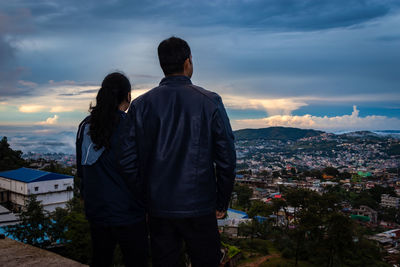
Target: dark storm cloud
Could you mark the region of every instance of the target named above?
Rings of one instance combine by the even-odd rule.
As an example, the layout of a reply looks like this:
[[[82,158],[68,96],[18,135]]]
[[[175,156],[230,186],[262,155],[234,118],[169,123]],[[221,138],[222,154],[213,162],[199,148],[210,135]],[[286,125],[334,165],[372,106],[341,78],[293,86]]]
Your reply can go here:
[[[85,94],[89,94],[98,92],[98,89],[93,89],[89,90],[83,90],[78,92],[70,93],[62,93],[58,95],[60,96],[76,96]]]
[[[382,36],[381,36],[377,38],[376,39],[376,40],[386,42],[400,42],[400,35],[386,35]]]
[[[19,88],[17,85],[17,81],[25,70],[25,69],[17,64],[16,59],[16,49],[13,44],[16,40],[17,36],[29,32],[31,29],[29,22],[31,16],[29,10],[25,9],[19,9],[6,14],[0,9],[0,96],[10,96],[22,94],[26,92],[25,89]]]
[[[41,18],[39,23],[44,26],[56,29],[69,28],[79,31],[89,26],[94,29],[100,24],[103,26],[115,20],[145,20],[157,23],[163,23],[167,22],[181,26],[192,26],[199,27],[221,25],[219,26],[253,28],[267,30],[285,30],[304,31],[325,29],[351,26],[384,16],[399,5],[397,1],[391,0],[387,1],[369,0],[344,0],[340,1],[322,0],[317,1],[313,0],[265,0],[243,1],[180,1],[174,0],[168,1],[158,0],[132,1],[128,0],[104,1],[87,0],[89,1],[65,0],[42,1],[22,0],[2,4],[7,8],[17,8],[28,7],[34,15]],[[84,27],[76,28],[76,24]],[[81,24],[86,22],[86,27]]]
[[[264,96],[322,95],[376,93],[392,93],[397,90],[400,79],[398,68],[400,57],[397,46],[398,38],[392,27],[382,28],[382,32],[378,33],[369,30],[398,11],[400,1],[394,0],[311,0],[183,1],[146,0],[142,1],[116,0],[101,1],[89,0],[49,0],[45,1],[29,0],[1,1],[0,9],[5,12],[23,9],[30,10],[36,33],[29,36],[44,40],[51,49],[45,48],[38,53],[28,51],[25,60],[33,74],[25,80],[44,83],[51,79],[57,80],[68,79],[79,81],[89,80],[100,81],[111,67],[123,66],[136,83],[157,83],[161,74],[156,57],[156,43],[167,36],[175,34],[188,40],[193,49],[195,65],[195,79],[199,77],[201,82],[207,81],[227,87],[230,93]],[[15,64],[14,55],[18,53],[5,38],[6,45],[2,45],[0,40],[0,46],[10,49],[5,54],[12,58],[7,61]],[[80,95],[87,92],[65,92],[62,96]],[[132,45],[133,49],[118,50],[121,44]],[[27,93],[38,92],[39,88]]]

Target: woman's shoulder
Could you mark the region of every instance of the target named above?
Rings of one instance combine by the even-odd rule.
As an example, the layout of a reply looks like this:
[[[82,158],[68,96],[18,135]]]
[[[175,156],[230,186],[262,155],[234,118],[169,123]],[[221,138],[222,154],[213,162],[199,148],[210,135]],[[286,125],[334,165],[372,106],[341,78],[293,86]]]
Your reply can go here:
[[[90,119],[90,115],[88,116],[83,120],[80,123],[78,127],[77,135],[77,139],[81,137],[81,133],[83,133],[83,131],[86,125],[89,123]]]

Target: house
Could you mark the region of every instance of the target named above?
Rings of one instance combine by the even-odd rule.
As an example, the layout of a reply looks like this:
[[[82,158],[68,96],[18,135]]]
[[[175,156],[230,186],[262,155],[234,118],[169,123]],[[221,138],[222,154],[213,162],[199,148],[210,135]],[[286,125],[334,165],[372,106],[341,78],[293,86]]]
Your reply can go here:
[[[20,221],[19,216],[15,214],[10,211],[4,207],[0,205],[0,227],[18,224]]]
[[[69,200],[73,198],[73,177],[71,176],[27,168],[18,168],[20,169],[0,172],[0,199],[6,200],[14,210],[20,211],[24,205],[29,195],[35,195],[38,201],[42,203],[44,210],[51,212],[55,210],[58,207],[64,207]]]
[[[220,231],[226,234],[231,237],[237,237],[238,235],[238,230],[239,224],[244,223],[251,221],[248,217],[247,213],[246,213],[242,211],[232,209],[228,209],[226,218],[218,220],[218,226],[220,229]]]
[[[391,207],[394,208],[398,209],[400,205],[400,198],[396,197],[391,197],[390,195],[386,194],[382,194],[381,197],[381,206],[391,208]]]
[[[361,205],[359,209],[354,209],[353,211],[354,215],[361,216],[369,217],[369,221],[374,224],[377,224],[377,220],[378,216],[377,217],[377,212],[371,208],[367,206]]]

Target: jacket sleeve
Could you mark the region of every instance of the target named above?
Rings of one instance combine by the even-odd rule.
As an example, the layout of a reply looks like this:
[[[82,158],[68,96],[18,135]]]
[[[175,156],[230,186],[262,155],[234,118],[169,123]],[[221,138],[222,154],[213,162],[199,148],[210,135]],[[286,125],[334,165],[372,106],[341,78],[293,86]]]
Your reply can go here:
[[[217,100],[218,105],[216,110],[213,115],[212,124],[213,146],[213,158],[215,166],[217,187],[217,210],[224,211],[228,209],[228,207],[232,191],[235,178],[236,158],[236,153],[234,145],[234,137],[229,120],[221,99],[218,95]]]
[[[142,194],[143,186],[140,181],[138,166],[138,151],[136,137],[136,113],[135,109],[132,104],[127,115],[123,120],[121,130],[119,134],[119,151],[118,162],[120,173],[124,178],[129,188],[135,195],[137,197]]]
[[[78,128],[76,139],[76,165],[77,169],[76,176],[80,178],[79,191],[82,197],[84,197],[83,183],[82,166],[81,162],[82,154],[82,143],[85,125],[87,124],[88,118],[87,118],[81,122]]]

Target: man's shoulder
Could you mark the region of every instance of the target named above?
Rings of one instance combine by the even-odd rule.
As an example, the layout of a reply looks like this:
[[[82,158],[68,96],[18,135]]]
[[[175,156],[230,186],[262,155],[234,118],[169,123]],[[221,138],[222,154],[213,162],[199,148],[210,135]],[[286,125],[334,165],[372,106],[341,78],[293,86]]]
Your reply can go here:
[[[189,88],[191,88],[193,92],[202,96],[208,101],[212,102],[213,104],[217,105],[221,102],[221,98],[218,94],[214,92],[193,84],[189,84]],[[133,106],[136,107],[140,106],[144,104],[150,99],[155,96],[164,89],[162,85],[153,88],[147,92],[139,96],[132,101]]]
[[[193,85],[189,86],[196,92],[202,95],[207,99],[213,103],[217,105],[218,105],[219,102],[221,98],[218,94],[214,92],[203,88],[199,86],[191,84]]]
[[[134,106],[139,105],[143,102],[148,98],[154,93],[154,89],[155,90],[160,86],[156,86],[158,87],[155,87],[151,89],[145,93],[135,98],[132,102],[132,103]]]

